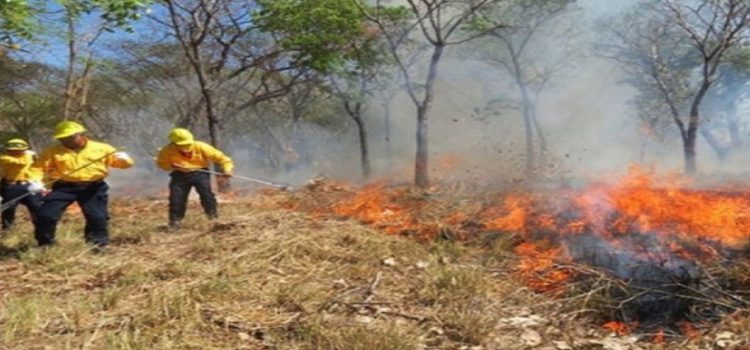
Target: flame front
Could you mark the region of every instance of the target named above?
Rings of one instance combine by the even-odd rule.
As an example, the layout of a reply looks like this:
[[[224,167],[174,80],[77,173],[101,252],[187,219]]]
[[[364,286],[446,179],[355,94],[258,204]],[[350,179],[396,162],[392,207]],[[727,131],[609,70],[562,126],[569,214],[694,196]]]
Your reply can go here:
[[[389,234],[403,234],[429,240],[444,234],[459,239],[468,239],[490,233],[509,238],[516,257],[515,273],[531,290],[560,296],[581,273],[581,263],[608,270],[614,277],[627,281],[641,273],[661,273],[665,270],[683,271],[690,276],[693,261],[701,264],[717,261],[729,252],[741,252],[750,245],[750,192],[743,190],[708,189],[699,187],[679,175],[657,175],[633,166],[627,175],[614,181],[593,183],[582,188],[567,188],[554,190],[515,190],[510,193],[463,193],[452,190],[461,186],[436,187],[425,193],[406,186],[390,186],[379,182],[354,191],[342,185],[338,190],[312,192],[314,201],[308,210],[317,215],[353,218]],[[627,334],[639,326],[637,322],[618,323],[610,322],[603,326],[616,334]],[[682,334],[693,336],[700,334],[690,323],[680,326]],[[632,266],[655,265],[653,270],[637,270]],[[664,332],[657,334],[654,340],[664,340]],[[592,256],[598,261],[594,263],[585,260]],[[636,318],[627,320],[642,321]]]

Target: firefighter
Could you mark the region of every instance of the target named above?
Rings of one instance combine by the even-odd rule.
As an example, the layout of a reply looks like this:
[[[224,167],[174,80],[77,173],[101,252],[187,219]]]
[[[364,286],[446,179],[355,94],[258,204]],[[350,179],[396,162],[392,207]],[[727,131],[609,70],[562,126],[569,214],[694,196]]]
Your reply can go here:
[[[48,183],[52,183],[51,191],[42,198],[42,205],[37,216],[35,237],[40,247],[55,244],[55,233],[57,224],[65,210],[72,202],[77,202],[82,211],[86,221],[84,232],[85,241],[94,245],[96,249],[102,251],[109,241],[108,223],[109,219],[108,206],[108,192],[109,186],[105,181],[110,167],[124,169],[131,167],[135,162],[128,154],[108,144],[89,139],[85,134],[87,130],[80,124],[70,121],[63,121],[56,125],[53,137],[60,143],[47,149],[41,153],[34,166],[44,173]]]
[[[3,175],[0,184],[0,195],[2,198],[2,205],[6,206],[2,213],[2,230],[8,230],[14,225],[16,210],[19,204],[25,205],[29,212],[32,222],[34,222],[38,211],[41,205],[40,200],[41,196],[39,192],[43,187],[41,182],[42,178],[42,173],[38,171],[32,171],[31,168],[35,158],[35,152],[29,149],[28,143],[21,139],[12,139],[7,141],[4,147],[5,152],[0,157],[0,169]]]
[[[181,221],[185,215],[188,197],[191,189],[195,188],[200,197],[200,201],[205,214],[211,219],[218,218],[218,211],[216,198],[211,188],[211,181],[209,171],[210,162],[216,164],[221,168],[222,178],[227,179],[231,176],[234,165],[232,160],[222,152],[207,143],[195,140],[193,135],[188,129],[176,128],[170,132],[169,137],[171,143],[162,148],[159,152],[155,163],[162,169],[170,172],[169,195],[169,230],[175,230],[180,228]]]

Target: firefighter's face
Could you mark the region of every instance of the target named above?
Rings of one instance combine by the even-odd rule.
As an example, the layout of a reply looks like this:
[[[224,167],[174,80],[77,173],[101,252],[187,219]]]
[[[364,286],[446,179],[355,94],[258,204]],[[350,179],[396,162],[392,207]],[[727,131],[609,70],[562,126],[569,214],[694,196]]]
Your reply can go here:
[[[59,142],[65,147],[71,149],[78,149],[84,146],[85,144],[85,137],[81,134],[76,134],[71,136],[64,138],[59,139]]]

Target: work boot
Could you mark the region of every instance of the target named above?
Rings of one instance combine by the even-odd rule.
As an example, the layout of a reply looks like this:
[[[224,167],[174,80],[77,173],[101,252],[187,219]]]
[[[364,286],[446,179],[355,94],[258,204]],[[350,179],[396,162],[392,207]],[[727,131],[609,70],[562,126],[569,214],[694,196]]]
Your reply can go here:
[[[96,245],[92,247],[91,251],[95,254],[106,254],[109,250],[107,246],[105,245]]]
[[[51,241],[53,242],[43,243],[38,243],[37,248],[38,250],[42,251],[46,251],[51,249],[57,246],[57,242],[55,241]]]
[[[180,230],[182,226],[180,221],[172,221],[168,224],[167,228],[167,232],[175,232]]]

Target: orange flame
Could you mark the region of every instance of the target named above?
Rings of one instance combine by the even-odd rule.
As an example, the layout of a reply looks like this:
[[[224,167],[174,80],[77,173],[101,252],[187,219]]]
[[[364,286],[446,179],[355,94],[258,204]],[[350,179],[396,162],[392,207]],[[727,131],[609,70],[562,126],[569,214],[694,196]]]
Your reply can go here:
[[[525,242],[516,247],[515,252],[522,258],[517,267],[519,273],[527,285],[534,290],[540,292],[547,292],[559,290],[562,285],[572,277],[572,272],[568,269],[558,267],[556,263],[565,255],[562,248],[544,248],[530,242]]]
[[[631,334],[632,330],[638,327],[638,322],[627,323],[615,321],[611,321],[602,325],[602,328],[606,330],[619,336],[625,336]]]
[[[666,242],[671,238],[689,242],[699,240],[714,242],[728,248],[741,249],[750,243],[750,193],[734,192],[730,193],[713,190],[689,189],[687,180],[675,175],[657,177],[637,168],[632,168],[629,175],[615,184],[595,184],[579,192],[560,192],[556,198],[539,198],[533,195],[513,195],[508,197],[499,205],[487,208],[483,214],[487,228],[509,232],[520,233],[551,231],[557,234],[576,234],[586,231],[614,239],[621,235],[636,232],[656,235]],[[577,213],[573,218],[569,213]]]
[[[696,328],[693,324],[687,321],[682,321],[677,323],[677,325],[683,335],[692,340],[699,339],[702,335],[701,331]]]
[[[661,344],[665,342],[666,338],[665,334],[664,329],[659,329],[655,335],[654,334],[651,341],[657,344]]]
[[[420,204],[412,203],[408,206],[402,202],[407,193],[407,189],[386,189],[382,182],[364,187],[361,191],[357,192],[353,198],[341,201],[333,207],[333,212],[337,215],[356,218],[364,223],[372,225],[381,229],[388,234],[414,233],[421,237],[434,237],[438,230],[434,225],[421,224],[415,214],[420,208]]]
[[[634,249],[635,258],[653,258],[649,246],[657,246],[668,254],[703,261],[717,257],[722,249],[744,250],[750,243],[750,191],[733,189],[729,191],[701,188],[682,176],[673,174],[659,175],[633,166],[626,176],[609,182],[594,183],[579,189],[567,189],[553,191],[518,191],[512,194],[479,194],[468,198],[445,192],[450,187],[442,186],[427,193],[413,192],[407,186],[391,187],[382,182],[369,185],[355,191],[347,187],[328,191],[324,185],[309,188],[307,193],[297,193],[278,203],[291,210],[304,210],[323,217],[334,215],[356,219],[389,234],[408,234],[430,240],[446,229],[461,239],[492,230],[515,235],[520,243],[513,249],[520,258],[515,268],[519,278],[532,290],[559,295],[576,275],[576,271],[567,266],[573,259],[562,243],[572,241],[573,235],[594,235],[616,249]],[[627,334],[638,325],[610,322],[602,327],[618,334]],[[692,325],[686,324],[681,332],[691,337],[701,335]],[[636,247],[630,238],[648,237],[646,248]],[[662,331],[654,340],[664,339],[666,335]],[[450,166],[454,161],[445,161]]]

